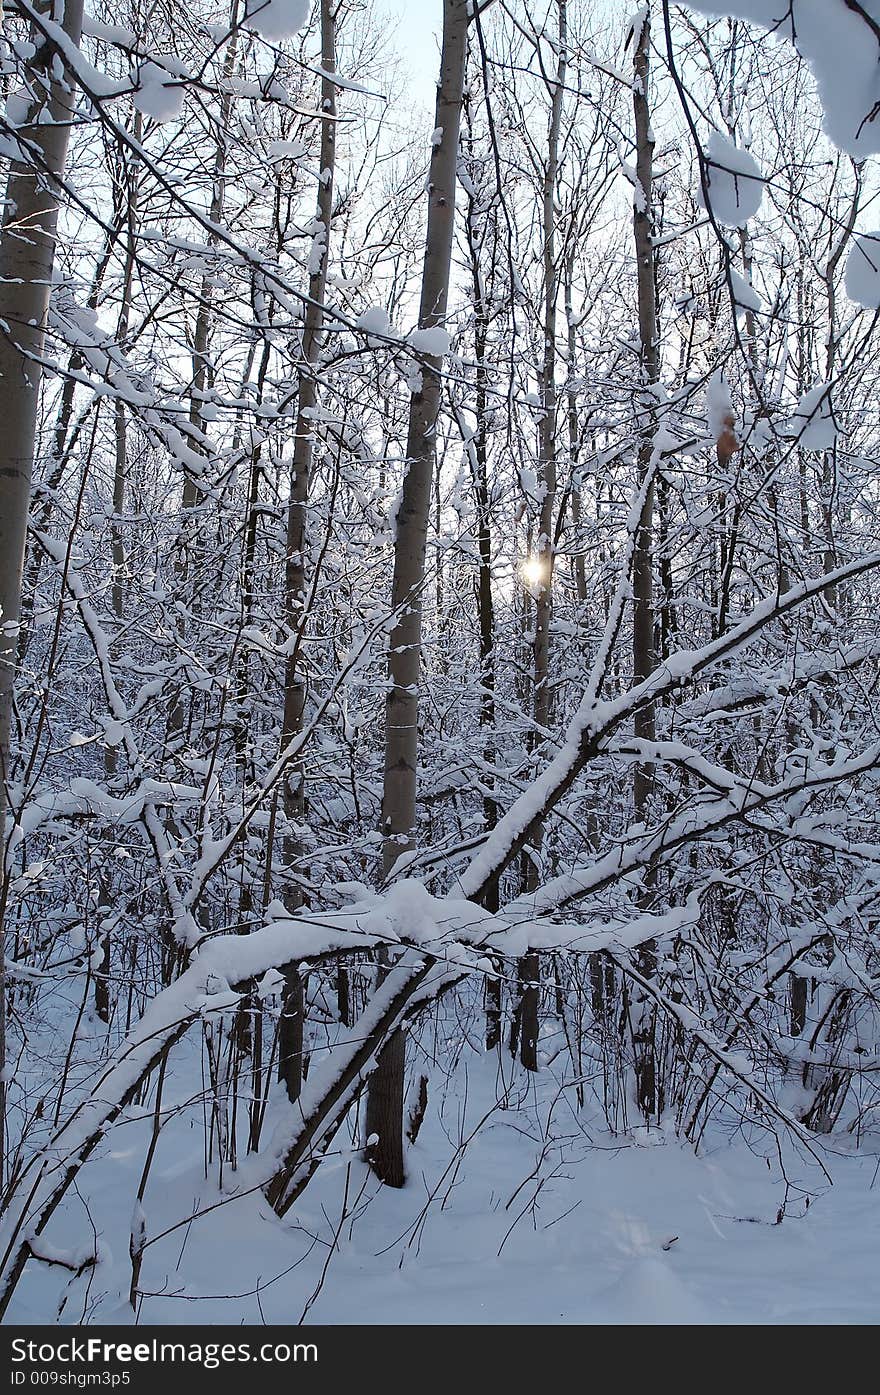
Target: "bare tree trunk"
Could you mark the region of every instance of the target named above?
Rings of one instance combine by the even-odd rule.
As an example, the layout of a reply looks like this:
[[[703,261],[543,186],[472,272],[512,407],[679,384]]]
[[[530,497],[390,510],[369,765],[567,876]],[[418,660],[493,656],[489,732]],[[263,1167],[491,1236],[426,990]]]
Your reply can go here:
[[[121,517],[125,507],[128,464],[126,407],[121,397],[114,403],[114,433],[115,441],[113,499],[113,520],[111,524],[111,609],[120,629],[124,616],[124,586],[125,550],[121,525]],[[116,342],[124,349],[128,336],[134,269],[135,265],[138,203],[136,165],[128,169],[123,159],[122,178],[129,180],[126,204],[126,235],[127,241],[116,335]],[[109,1025],[110,1012],[111,936],[109,926],[111,921],[112,887],[108,879],[106,921],[101,930],[101,963],[94,976],[95,1011],[100,1020]],[[117,771],[117,748],[107,743],[104,750],[104,764],[107,777],[112,777]],[[142,114],[134,112],[133,136],[139,143],[142,136]]]
[[[576,241],[573,237],[565,261],[565,303],[568,359],[567,364],[568,383],[566,391],[569,457],[571,473],[571,509],[575,548],[574,565],[574,577],[578,604],[581,609],[585,606],[587,598],[586,567],[584,550],[581,544],[582,498],[581,480],[579,472],[580,440],[577,394],[575,383],[575,369],[577,349],[577,336],[573,305],[573,289],[575,262]]]
[[[550,684],[550,631],[552,616],[553,544],[557,486],[557,392],[555,383],[557,302],[559,286],[556,241],[556,193],[559,164],[559,141],[567,63],[567,0],[557,0],[558,18],[557,69],[552,91],[547,156],[544,172],[542,198],[543,286],[543,351],[540,375],[541,414],[539,438],[538,478],[542,493],[536,551],[535,625],[533,646],[534,706],[535,728],[531,744],[540,740],[539,732],[549,726],[552,713],[552,692]],[[540,993],[540,962],[537,953],[525,954],[519,966],[520,1000],[520,1060],[527,1069],[537,1071]],[[525,891],[535,891],[539,880],[539,857],[544,825],[537,825],[533,842],[533,854],[525,858]]]
[[[65,163],[71,125],[71,89],[57,74],[55,52],[37,33],[32,75],[33,97],[26,120],[17,133],[22,146],[34,149],[34,163],[14,159],[9,170],[0,245],[0,385],[3,427],[0,437],[0,846],[4,855],[0,870],[5,868],[6,783],[9,777],[11,715],[21,604],[21,585],[35,447],[41,371],[38,360],[42,352],[53,265],[61,187],[59,181]],[[0,904],[0,1180],[4,1175],[6,1094],[5,1074],[6,983],[5,974],[4,904]],[[66,0],[63,27],[69,39],[78,46],[82,27],[82,0]],[[40,2],[39,12],[52,14],[53,6]],[[4,901],[7,879],[2,879]]]
[[[61,391],[45,479],[34,484],[31,508],[36,514],[35,532],[42,532],[49,526],[56,495],[90,409],[81,411],[71,430],[74,403],[78,381],[75,374],[83,369],[84,361],[81,350],[75,347],[68,359],[68,372]],[[85,304],[92,310],[97,310],[105,276],[110,265],[114,248],[127,224],[131,226],[131,183],[127,197],[123,191],[128,175],[127,153],[121,148],[114,182],[117,186],[112,217],[105,230],[104,241]],[[19,667],[25,662],[28,638],[25,606],[32,605],[39,579],[43,557],[41,548],[34,548],[25,558],[20,641],[18,659]],[[132,133],[138,143],[142,135],[142,114],[136,110],[133,114]],[[127,258],[133,254],[130,233]]]
[[[336,12],[330,0],[321,0],[322,88],[322,121],[319,181],[313,247],[298,378],[298,403],[286,545],[285,590],[285,616],[289,633],[298,637],[286,664],[282,742],[285,746],[301,732],[305,713],[306,683],[302,670],[300,645],[303,637],[307,579],[307,520],[315,426],[312,415],[317,399],[316,371],[320,352],[326,290],[333,197],[336,123],[335,84],[330,74],[335,71]],[[302,1087],[304,1019],[304,999],[302,977],[294,964],[287,971],[279,1035],[278,1078],[285,1083],[289,1099],[297,1099]],[[287,771],[283,785],[284,809],[289,830],[306,819],[305,772],[301,762],[295,762]],[[288,831],[285,841],[285,863],[289,868],[300,852],[297,837]],[[292,882],[286,898],[291,910],[303,905],[304,898],[300,884]]]
[[[650,72],[650,12],[646,10],[635,42],[633,100],[636,141],[636,180],[633,219],[636,258],[641,380],[638,408],[641,441],[638,458],[638,483],[643,486],[651,466],[656,420],[656,400],[650,392],[659,377],[654,261],[652,199],[653,138],[648,85]],[[649,482],[636,534],[633,564],[633,680],[636,685],[649,677],[655,667],[653,573],[653,534],[654,484]],[[632,987],[629,1009],[636,1082],[636,1101],[645,1118],[656,1116],[662,1106],[658,1099],[655,1042],[656,1008],[653,999],[636,985]],[[647,822],[653,786],[653,766],[641,762],[634,770],[634,811],[636,822]],[[651,703],[635,715],[635,737],[649,742],[655,740],[655,710]],[[652,978],[656,967],[656,945],[650,940],[640,947],[637,966],[644,977]],[[651,896],[650,877],[646,874],[642,900],[646,905]]]
[[[471,288],[474,316],[474,352],[475,366],[474,399],[475,430],[467,445],[472,469],[476,505],[479,560],[477,590],[480,672],[480,702],[479,717],[483,743],[484,781],[483,815],[486,832],[494,828],[498,818],[498,804],[494,794],[494,779],[489,770],[496,760],[495,737],[496,705],[495,622],[492,583],[492,507],[488,463],[488,376],[486,358],[489,334],[489,317],[483,232],[479,196],[470,186],[466,229],[470,262]],[[496,1050],[500,1044],[502,1031],[502,997],[501,976],[489,975],[485,985],[485,1042],[487,1050]],[[494,914],[499,908],[499,886],[497,880],[489,885],[483,898],[484,907]],[[469,160],[475,156],[472,132],[469,128],[467,147]],[[470,128],[468,99],[465,94],[464,106]]]
[[[571,475],[571,512],[575,539],[574,576],[578,605],[582,616],[585,611],[587,600],[586,562],[581,536],[582,508],[582,494],[579,466],[581,444],[575,371],[577,347],[577,337],[573,303],[573,294],[576,242],[573,237],[565,261],[565,306],[567,329],[567,365],[568,383],[566,388],[568,444]],[[597,1022],[605,1026],[613,1002],[615,977],[613,963],[607,951],[600,950],[589,955],[589,967],[592,1011]],[[591,809],[587,815],[590,840],[594,847],[597,840],[597,821],[595,809]]]
[[[835,276],[842,256],[851,240],[859,212],[862,194],[863,174],[861,165],[855,165],[855,187],[847,220],[826,265],[823,278],[825,283],[828,322],[824,371],[825,383],[832,383],[837,364],[838,332]],[[832,571],[837,565],[837,549],[835,540],[837,467],[836,446],[824,452],[822,484],[822,506],[824,541],[825,545],[823,564],[825,571]],[[825,593],[825,598],[832,610],[837,609],[837,587],[830,586]]]
[[[422,609],[421,589],[424,581],[427,529],[433,480],[441,386],[441,357],[424,355],[420,387],[411,396],[405,474],[397,517],[392,602],[396,622],[390,641],[382,817],[385,873],[415,842]],[[429,184],[429,203],[419,316],[420,329],[441,327],[446,315],[454,225],[457,162],[467,43],[468,0],[444,0],[442,49]],[[405,1179],[403,1153],[404,1037],[397,1031],[384,1047],[369,1086],[366,1115],[367,1135],[378,1140],[368,1147],[368,1159],[377,1175],[390,1185],[401,1187]]]
[[[476,398],[477,432],[474,444],[477,470],[478,546],[479,550],[478,608],[481,695],[480,700],[480,723],[483,736],[483,761],[487,768],[484,777],[486,792],[483,800],[484,826],[488,832],[497,824],[498,806],[493,792],[494,781],[488,770],[496,759],[495,738],[495,628],[491,565],[492,560],[491,507],[488,476],[486,413],[486,376],[485,353],[486,345],[485,304],[478,301],[476,342],[477,376]],[[486,981],[485,1001],[486,1015],[486,1049],[493,1050],[500,1045],[502,1026],[501,976],[489,976]],[[499,884],[497,880],[490,883],[483,898],[485,908],[495,914],[499,908]]]

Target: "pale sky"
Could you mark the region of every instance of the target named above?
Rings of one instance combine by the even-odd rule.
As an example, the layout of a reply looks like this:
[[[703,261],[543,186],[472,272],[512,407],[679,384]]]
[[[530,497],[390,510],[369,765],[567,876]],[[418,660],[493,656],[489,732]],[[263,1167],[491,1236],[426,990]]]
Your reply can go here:
[[[433,113],[436,85],[439,69],[439,44],[442,25],[442,0],[384,0],[384,9],[394,19],[396,27],[395,43],[405,65],[410,71],[413,86],[412,99]]]

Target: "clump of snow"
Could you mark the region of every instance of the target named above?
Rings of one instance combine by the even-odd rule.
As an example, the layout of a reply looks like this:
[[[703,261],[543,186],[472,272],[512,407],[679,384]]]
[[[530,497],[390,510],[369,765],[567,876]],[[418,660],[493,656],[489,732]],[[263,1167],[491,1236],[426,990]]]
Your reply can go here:
[[[845,274],[845,288],[850,301],[869,309],[880,309],[880,232],[871,232],[857,237],[848,255]]]
[[[529,466],[518,466],[517,472],[521,488],[528,498],[537,504],[541,503],[546,495],[546,484],[540,481],[534,469]]]
[[[635,51],[640,41],[643,27],[650,17],[650,5],[646,3],[639,3],[629,18],[624,30],[632,36],[629,41]]]
[[[750,282],[746,279],[732,267],[728,270],[733,294],[733,299],[737,310],[750,310],[758,313],[762,307],[761,298]]]
[[[368,348],[382,347],[382,340],[393,336],[394,332],[387,310],[380,306],[372,306],[360,313],[356,321],[357,328],[366,333]]]
[[[289,159],[298,160],[303,158],[307,153],[307,148],[304,143],[298,140],[283,140],[279,139],[269,141],[266,148],[268,158],[273,161],[279,159]]]
[[[722,371],[718,370],[712,376],[707,385],[706,394],[706,414],[708,431],[713,440],[718,440],[732,419],[733,411],[730,391]]]
[[[737,146],[721,133],[716,131],[710,134],[705,149],[706,181],[711,211],[716,220],[723,225],[741,228],[758,213],[763,198],[764,182],[759,165],[750,152]],[[698,191],[698,199],[702,207],[706,206],[702,186]]]
[[[835,444],[838,428],[834,415],[830,384],[819,383],[803,395],[785,433],[793,436],[804,449],[815,450],[831,449]]]
[[[171,77],[167,70],[155,62],[147,61],[139,66],[135,79],[136,85],[132,98],[134,107],[145,115],[160,123],[176,119],[182,112],[185,89],[181,82]]]
[[[686,0],[691,7],[711,15],[725,14],[752,21],[793,42],[814,73],[823,108],[825,131],[837,147],[860,159],[880,151],[880,51],[870,22],[880,20],[880,6],[876,0],[862,0],[858,8],[848,0]]]
[[[280,993],[284,986],[284,977],[276,968],[270,968],[262,977],[257,986],[257,995],[261,1001]]]
[[[307,267],[309,276],[314,278],[320,271],[327,245],[327,229],[324,224],[318,223],[313,235]]]
[[[449,334],[443,328],[436,327],[425,329],[417,329],[409,334],[406,341],[409,346],[417,352],[437,357],[441,357],[449,352],[451,342]]]
[[[245,11],[245,19],[249,26],[257,30],[264,39],[273,42],[292,37],[304,26],[309,16],[310,7],[309,0],[246,0]]]

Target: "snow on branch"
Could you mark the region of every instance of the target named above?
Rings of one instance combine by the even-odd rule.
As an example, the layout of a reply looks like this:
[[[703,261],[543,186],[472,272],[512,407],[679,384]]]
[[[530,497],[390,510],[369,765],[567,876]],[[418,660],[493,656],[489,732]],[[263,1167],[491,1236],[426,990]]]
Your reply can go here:
[[[880,152],[880,9],[875,0],[758,0],[686,0],[690,7],[712,16],[723,14],[746,20],[790,41],[810,66],[816,80],[825,115],[825,130],[836,146],[858,159]]]

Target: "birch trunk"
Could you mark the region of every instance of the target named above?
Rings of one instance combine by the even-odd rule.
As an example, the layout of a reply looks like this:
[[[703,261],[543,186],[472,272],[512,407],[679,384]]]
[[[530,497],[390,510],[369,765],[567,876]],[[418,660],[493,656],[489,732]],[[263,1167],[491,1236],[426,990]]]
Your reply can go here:
[[[422,629],[422,587],[424,582],[427,532],[436,450],[436,433],[441,391],[441,358],[424,355],[420,387],[411,395],[404,484],[397,517],[392,599],[396,622],[390,638],[388,695],[386,707],[385,758],[382,814],[385,873],[390,872],[400,855],[415,846],[419,703]],[[453,240],[457,163],[467,44],[468,0],[444,0],[442,51],[435,120],[436,137],[431,158],[428,213],[418,327],[425,329],[443,326],[446,312]],[[366,1115],[367,1136],[378,1139],[368,1147],[368,1159],[377,1175],[389,1185],[401,1187],[405,1179],[403,1153],[404,1037],[397,1031],[384,1048],[369,1086]]]
[[[32,74],[33,96],[26,123],[19,130],[20,141],[34,150],[34,161],[14,160],[9,169],[0,245],[0,405],[4,428],[0,438],[0,842],[5,870],[6,783],[10,773],[10,732],[21,604],[22,576],[35,448],[41,372],[38,360],[42,353],[54,258],[61,185],[70,134],[72,98],[69,87],[55,76],[54,54],[38,35]],[[0,1181],[5,1173],[5,1011],[6,1007],[4,905],[0,902]],[[63,27],[70,41],[80,44],[83,0],[66,0]],[[40,4],[40,13],[52,13],[51,6]],[[2,879],[4,901],[6,879]]]

